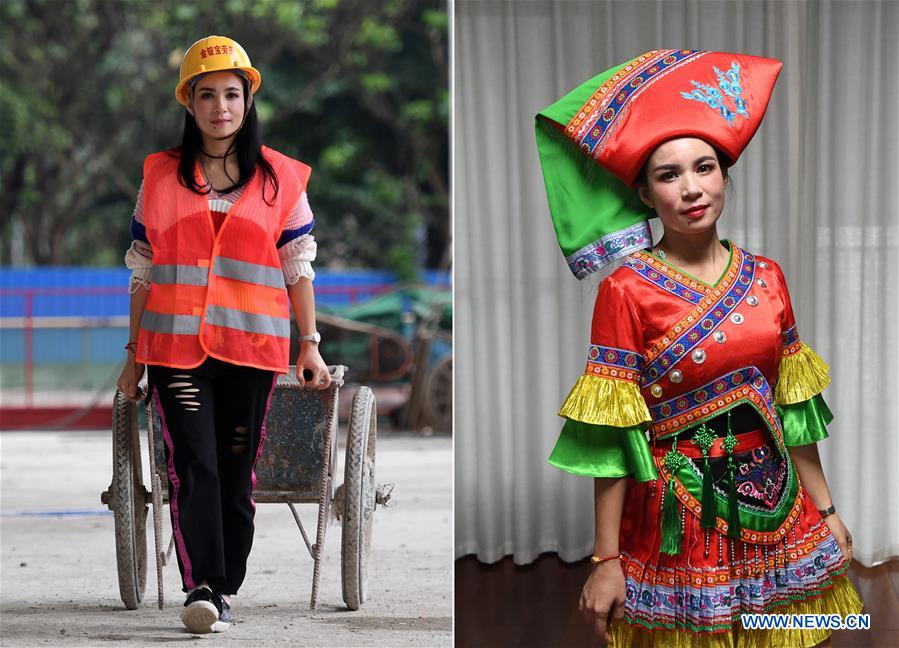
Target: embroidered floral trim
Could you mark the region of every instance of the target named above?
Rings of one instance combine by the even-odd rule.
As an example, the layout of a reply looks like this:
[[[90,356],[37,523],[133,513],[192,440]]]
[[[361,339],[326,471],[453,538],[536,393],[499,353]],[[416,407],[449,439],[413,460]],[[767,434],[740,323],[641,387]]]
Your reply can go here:
[[[585,373],[589,375],[595,375],[601,377],[627,381],[635,383],[639,383],[640,375],[639,371],[634,371],[622,368],[610,367],[606,365],[597,363],[588,363],[585,369]]]
[[[590,345],[588,349],[588,362],[600,363],[630,369],[640,369],[644,358],[639,354],[635,352],[616,348],[597,345]]]
[[[651,407],[650,411],[653,418],[652,431],[654,437],[659,439],[672,435],[684,427],[696,425],[728,410],[746,400],[753,404],[777,439],[779,448],[783,448],[782,433],[774,404],[772,390],[764,376],[755,366],[737,370],[712,381],[697,389]]]
[[[774,415],[772,392],[766,380],[756,367],[752,366],[739,369],[714,380],[692,391],[681,394],[676,397],[652,406],[650,409],[656,422],[660,422],[695,410],[705,405],[715,404],[715,399],[720,400],[736,388],[751,385],[769,405],[770,413]]]
[[[632,73],[644,66],[649,61],[657,57],[663,50],[651,50],[636,58],[631,61],[599,87],[572,118],[566,127],[565,132],[570,138],[575,139],[575,134],[581,134],[583,130],[582,126],[594,113],[597,107],[603,105],[603,100],[619,82],[627,78]]]
[[[699,303],[703,296],[709,292],[709,288],[677,272],[655,259],[651,255],[641,252],[635,252],[627,258],[624,264],[643,278],[659,288],[688,302],[695,305]]]
[[[646,358],[647,363],[644,387],[651,385],[668,372],[714,331],[737,307],[747,295],[754,278],[756,265],[754,257],[734,245],[734,253],[731,260],[731,265],[718,285],[682,320],[677,324],[656,344],[647,351]]]
[[[566,127],[565,132],[585,154],[595,157],[601,152],[604,140],[614,128],[614,124],[627,109],[629,102],[641,93],[644,85],[649,85],[654,78],[664,75],[667,71],[704,53],[696,50],[654,50],[636,58],[615,74],[597,90],[578,112]]]
[[[825,525],[821,524],[803,538],[786,542],[789,561],[785,569],[777,569],[772,557],[759,566],[753,561],[735,561],[723,567],[663,569],[644,564],[625,553],[622,561],[626,580],[625,619],[627,623],[650,628],[685,628],[693,632],[710,632],[732,628],[733,618],[742,613],[764,613],[792,602],[816,598],[846,571],[848,564],[842,558],[835,539]],[[799,546],[804,550],[800,556],[792,553]]]
[[[643,359],[641,355],[631,351],[597,345],[591,345],[588,349],[588,360],[585,373],[635,382],[639,382]]]
[[[676,570],[652,565],[645,565],[624,551],[624,564],[625,574],[632,573],[644,583],[670,587],[692,588],[713,587],[724,584],[730,584],[732,577],[768,577],[773,579],[773,575],[769,571],[775,569],[775,557],[770,551],[766,559],[761,548],[759,559],[755,558],[753,550],[749,555],[727,560],[725,565],[719,568],[706,565],[684,565]],[[784,553],[790,562],[814,557],[824,543],[833,537],[828,527],[824,523],[819,523],[801,537],[794,533],[788,534],[785,541],[786,546],[782,553],[779,549],[777,564],[782,564]],[[843,563],[837,547],[837,564]],[[628,567],[632,567],[633,571],[629,572]]]
[[[652,245],[652,237],[650,228],[646,221],[641,221],[621,230],[610,233],[587,245],[567,257],[566,260],[572,273],[580,280],[586,277],[617,259]]]
[[[782,333],[782,356],[788,356],[793,355],[799,351],[802,343],[801,343],[798,332],[797,325],[795,325]]]

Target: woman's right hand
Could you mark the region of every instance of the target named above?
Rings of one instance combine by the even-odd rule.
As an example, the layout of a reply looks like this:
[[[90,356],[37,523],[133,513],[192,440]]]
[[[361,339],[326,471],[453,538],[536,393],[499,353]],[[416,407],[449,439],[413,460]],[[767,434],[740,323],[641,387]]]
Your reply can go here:
[[[609,624],[613,618],[621,618],[624,612],[625,594],[625,581],[619,558],[603,562],[596,567],[584,585],[580,599],[579,608],[585,619],[593,628],[596,634],[607,644],[611,642],[611,635],[609,631]]]
[[[141,398],[138,387],[140,381],[143,376],[145,369],[145,365],[141,363],[136,362],[133,354],[129,353],[126,359],[121,373],[116,383],[117,389],[132,402],[139,402]]]

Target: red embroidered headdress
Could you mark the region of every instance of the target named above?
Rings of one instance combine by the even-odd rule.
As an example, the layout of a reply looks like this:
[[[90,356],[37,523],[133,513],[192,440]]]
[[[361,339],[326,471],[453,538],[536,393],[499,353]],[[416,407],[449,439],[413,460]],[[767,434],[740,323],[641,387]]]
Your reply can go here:
[[[651,245],[646,210],[631,187],[650,153],[662,143],[675,137],[694,136],[706,141],[728,156],[723,164],[734,164],[760,125],[782,65],[781,61],[748,55],[691,50],[654,50],[592,78],[537,115],[537,139],[551,212],[561,247],[573,272],[581,279],[620,256]],[[584,156],[598,164],[584,165]],[[580,154],[572,154],[572,143]]]

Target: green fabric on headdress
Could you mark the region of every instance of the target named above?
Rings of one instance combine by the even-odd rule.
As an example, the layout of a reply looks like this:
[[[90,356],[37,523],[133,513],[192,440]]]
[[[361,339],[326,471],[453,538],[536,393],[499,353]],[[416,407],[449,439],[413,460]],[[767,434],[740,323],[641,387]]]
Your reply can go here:
[[[560,246],[572,271],[578,279],[582,279],[616,259],[637,250],[651,247],[652,241],[648,222],[651,212],[640,200],[636,190],[628,186],[581,151],[564,135],[564,129],[597,89],[627,62],[590,79],[539,113],[535,125],[537,143],[551,215]]]

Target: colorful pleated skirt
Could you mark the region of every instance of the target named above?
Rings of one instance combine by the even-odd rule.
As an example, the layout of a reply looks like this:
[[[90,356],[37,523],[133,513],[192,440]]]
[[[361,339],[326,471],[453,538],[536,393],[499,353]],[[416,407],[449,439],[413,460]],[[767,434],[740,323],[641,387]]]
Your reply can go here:
[[[701,528],[699,517],[688,512],[681,517],[682,543],[678,556],[662,553],[661,519],[665,485],[663,479],[632,484],[628,493],[621,525],[620,545],[626,582],[625,616],[611,625],[612,645],[618,648],[688,648],[726,648],[811,647],[825,641],[832,631],[826,629],[770,630],[743,630],[740,615],[750,613],[792,614],[853,614],[862,611],[862,601],[846,576],[848,565],[828,527],[801,486],[798,495],[801,511],[792,527],[778,544],[761,545],[734,539],[714,529]]]

